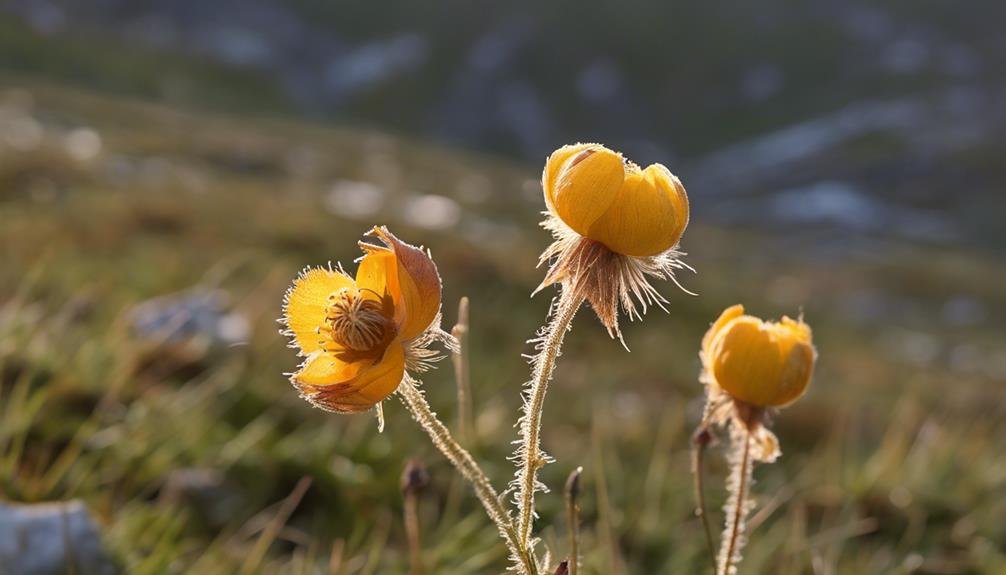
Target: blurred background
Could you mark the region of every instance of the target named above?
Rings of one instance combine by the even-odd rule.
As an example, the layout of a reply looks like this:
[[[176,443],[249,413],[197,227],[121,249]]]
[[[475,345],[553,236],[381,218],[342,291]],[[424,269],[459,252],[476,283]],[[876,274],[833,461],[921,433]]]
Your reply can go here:
[[[467,442],[500,489],[506,484],[528,339],[543,321],[551,294],[527,297],[543,276],[534,263],[550,239],[537,225],[543,205],[538,177],[546,154],[567,142],[600,141],[642,164],[662,162],[682,178],[692,200],[692,222],[681,243],[697,273],[678,278],[697,298],[662,284],[671,307],[626,328],[627,354],[587,312],[576,320],[546,405],[544,448],[558,460],[542,472],[553,493],[540,497],[539,532],[557,557],[566,553],[561,486],[571,468],[584,465],[584,571],[592,574],[695,573],[706,567],[705,540],[692,512],[688,437],[703,408],[697,353],[701,335],[723,307],[739,302],[763,318],[805,313],[821,356],[810,394],[775,418],[783,459],[755,470],[758,509],[742,573],[1006,573],[1006,197],[1006,4],[997,1],[763,2],[368,2],[305,0],[0,0],[0,573],[405,573],[408,567],[398,476],[409,457],[423,461],[431,476],[419,504],[427,573],[501,573],[506,557],[479,506],[395,400],[386,402],[387,429],[378,434],[373,415],[335,416],[311,409],[283,377],[298,363],[277,330],[282,294],[299,268],[338,260],[351,269],[359,236],[376,223],[432,250],[445,282],[445,323],[454,324],[458,298],[470,295],[475,432]],[[446,361],[424,380],[433,407],[451,424],[457,414],[452,369]],[[709,457],[708,491],[718,525],[725,465],[717,449]]]

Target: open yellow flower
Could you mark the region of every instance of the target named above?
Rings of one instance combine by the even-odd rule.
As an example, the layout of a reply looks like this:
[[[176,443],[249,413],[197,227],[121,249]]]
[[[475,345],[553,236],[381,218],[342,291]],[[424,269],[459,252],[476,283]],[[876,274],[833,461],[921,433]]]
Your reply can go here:
[[[369,233],[383,242],[383,246],[360,242],[363,253],[354,279],[341,269],[310,268],[301,273],[286,294],[282,321],[286,326],[285,334],[291,337],[291,343],[306,359],[290,379],[304,398],[322,409],[343,413],[361,412],[373,407],[397,389],[407,368],[423,371],[429,362],[439,358],[427,346],[436,339],[446,341],[449,337],[440,330],[441,281],[435,265],[426,251],[401,241],[383,227],[376,227]]]
[[[816,358],[810,327],[801,320],[796,321],[784,316],[780,322],[767,322],[744,313],[744,307],[738,304],[726,309],[708,331],[702,342],[702,360],[710,381],[736,400],[757,408],[781,407],[791,403],[803,395],[810,383]]]
[[[577,144],[561,147],[546,160],[542,182],[548,217],[542,225],[553,233],[556,241],[542,254],[540,263],[550,262],[549,271],[539,289],[557,282],[579,293],[589,301],[611,336],[620,335],[617,316],[619,304],[631,320],[640,316],[635,301],[646,311],[648,304],[663,307],[666,301],[649,282],[648,277],[674,280],[674,271],[686,267],[677,248],[689,221],[689,205],[686,192],[680,181],[663,165],[653,164],[643,169],[619,154],[599,144]]]

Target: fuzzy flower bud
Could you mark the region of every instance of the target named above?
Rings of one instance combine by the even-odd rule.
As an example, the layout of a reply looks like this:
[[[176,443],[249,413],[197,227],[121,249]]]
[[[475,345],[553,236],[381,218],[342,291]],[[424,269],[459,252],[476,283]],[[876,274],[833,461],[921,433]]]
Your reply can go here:
[[[653,164],[644,169],[627,160],[620,154],[598,144],[578,144],[561,147],[548,158],[543,177],[544,194],[549,211],[581,236],[602,243],[614,252],[629,256],[643,257],[661,254],[677,244],[686,228],[689,217],[688,199],[682,183],[662,164]]]
[[[682,260],[679,242],[689,220],[689,202],[682,183],[664,166],[655,164],[643,169],[617,153],[599,144],[566,145],[552,153],[546,161],[542,178],[547,217],[542,224],[556,239],[541,255],[539,264],[549,263],[548,273],[538,289],[557,283],[588,301],[611,336],[622,338],[618,323],[619,306],[631,320],[640,318],[650,304],[663,308],[667,302],[650,283],[650,278],[676,281],[675,270],[690,269]]]
[[[702,358],[705,368],[716,385],[736,400],[757,408],[780,407],[790,404],[802,396],[810,383],[816,359],[816,351],[812,343],[811,328],[801,320],[793,320],[785,316],[778,322],[767,322],[744,313],[744,307],[738,304],[726,309],[705,335],[702,346]]]

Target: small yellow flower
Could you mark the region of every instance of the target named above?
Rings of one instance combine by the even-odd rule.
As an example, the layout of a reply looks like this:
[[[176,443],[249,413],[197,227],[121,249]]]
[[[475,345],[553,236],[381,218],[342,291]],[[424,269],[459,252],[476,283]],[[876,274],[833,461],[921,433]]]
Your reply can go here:
[[[383,227],[376,227],[369,233],[383,242],[384,246],[360,242],[364,255],[360,261],[355,279],[339,269],[309,268],[296,279],[286,295],[282,321],[294,347],[306,358],[297,371],[291,375],[291,381],[308,401],[321,408],[342,413],[360,412],[371,408],[397,389],[407,368],[422,371],[428,362],[437,359],[435,353],[425,347],[434,340],[448,338],[439,328],[441,282],[435,264],[425,251],[401,241]]]
[[[548,158],[543,176],[545,198],[549,211],[580,235],[603,244],[616,253],[639,257],[654,256],[669,250],[678,243],[688,223],[689,205],[686,191],[677,177],[661,164],[654,164],[642,169],[618,153],[598,144],[579,144],[565,146],[557,150]]]
[[[766,416],[772,409],[786,406],[800,398],[809,387],[817,356],[810,327],[801,318],[795,321],[785,316],[778,322],[765,321],[744,313],[744,307],[738,304],[725,309],[703,337],[700,355],[703,367],[701,381],[706,385],[707,402],[702,421],[696,435],[696,461],[701,461],[701,451],[708,442],[710,426],[715,425],[730,430],[731,447],[728,459],[731,470],[727,482],[728,496],[724,511],[726,522],[717,563],[717,574],[736,573],[745,541],[746,517],[755,504],[750,498],[753,463],[758,461],[771,463],[781,455],[778,438],[767,428]],[[696,485],[701,486],[701,466],[696,465]],[[704,506],[698,487],[700,505]]]
[[[810,327],[800,319],[796,321],[784,316],[780,322],[767,322],[745,314],[743,306],[738,304],[726,309],[703,337],[701,356],[708,379],[735,400],[756,408],[782,407],[793,402],[802,396],[810,383],[816,358]]]
[[[556,282],[589,302],[611,336],[621,336],[618,321],[618,306],[632,319],[641,317],[649,305],[663,306],[667,302],[648,281],[652,277],[675,281],[674,270],[689,269],[677,248],[689,221],[689,205],[687,195],[681,182],[663,165],[655,164],[643,169],[619,154],[599,144],[575,144],[557,149],[546,161],[541,180],[548,214],[543,226],[554,234],[555,241],[542,254],[540,264],[549,263],[549,270],[538,290]]]

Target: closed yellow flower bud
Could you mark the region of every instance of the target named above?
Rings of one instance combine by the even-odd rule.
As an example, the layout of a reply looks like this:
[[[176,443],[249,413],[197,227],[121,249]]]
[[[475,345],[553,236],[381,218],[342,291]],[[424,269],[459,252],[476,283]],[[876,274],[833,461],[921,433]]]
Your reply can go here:
[[[638,257],[654,256],[669,250],[678,243],[688,223],[689,207],[686,191],[680,181],[662,164],[653,164],[644,169],[625,159],[621,155],[599,144],[578,144],[561,147],[548,158],[543,175],[544,194],[549,211],[581,236],[597,241],[619,254]]]
[[[784,316],[779,322],[767,322],[744,313],[744,307],[738,304],[726,309],[708,331],[702,342],[702,360],[707,373],[713,382],[734,399],[759,408],[780,407],[790,404],[803,395],[810,383],[816,358],[816,351],[812,343],[811,328],[801,320],[796,321]]]

